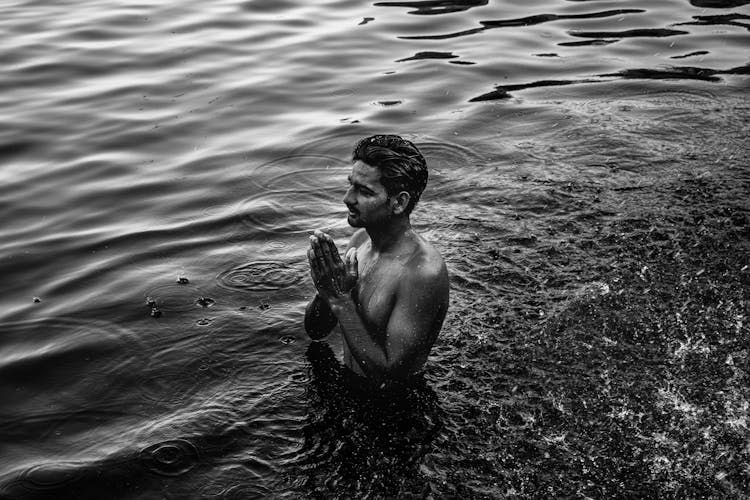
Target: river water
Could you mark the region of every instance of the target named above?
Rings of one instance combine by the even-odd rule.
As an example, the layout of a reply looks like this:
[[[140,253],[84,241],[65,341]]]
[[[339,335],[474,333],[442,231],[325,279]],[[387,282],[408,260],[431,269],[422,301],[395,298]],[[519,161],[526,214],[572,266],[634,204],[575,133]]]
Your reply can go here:
[[[0,249],[0,498],[136,498],[463,497],[544,496],[529,480],[535,475],[496,458],[504,435],[522,440],[530,422],[521,411],[517,426],[503,426],[501,417],[484,418],[536,371],[507,365],[503,346],[519,345],[530,314],[540,321],[558,314],[572,297],[609,289],[607,256],[592,260],[575,241],[597,242],[596,232],[625,213],[667,213],[671,206],[663,191],[645,188],[687,178],[725,180],[735,206],[747,205],[750,2],[726,0],[595,0],[351,2],[237,0],[162,2],[0,0],[3,78],[0,82],[0,206],[2,210]],[[301,325],[305,305],[314,292],[306,266],[307,235],[315,228],[326,228],[343,247],[350,232],[342,203],[353,143],[372,133],[397,133],[415,142],[429,161],[430,183],[413,217],[414,225],[443,252],[451,274],[452,306],[426,372],[427,383],[402,419],[400,411],[342,391],[336,368],[342,340],[334,333],[326,343],[309,343]],[[544,485],[577,484],[565,494],[582,497],[618,491],[614,485],[586,491],[588,475],[564,468]],[[706,490],[732,493],[747,482],[729,471]],[[551,258],[551,243],[569,245],[564,264]],[[505,365],[503,388],[481,376]],[[634,479],[621,491],[634,493]]]

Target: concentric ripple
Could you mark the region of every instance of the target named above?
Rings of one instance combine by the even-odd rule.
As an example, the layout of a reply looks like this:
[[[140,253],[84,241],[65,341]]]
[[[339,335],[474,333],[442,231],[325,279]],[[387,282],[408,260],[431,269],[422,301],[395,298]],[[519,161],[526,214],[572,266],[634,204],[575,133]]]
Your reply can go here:
[[[350,166],[348,162],[340,158],[321,154],[293,154],[280,157],[260,165],[253,169],[254,176],[253,180],[261,189],[267,190],[311,189],[343,185]]]
[[[290,287],[299,283],[303,277],[303,273],[299,268],[277,261],[257,261],[248,263],[221,273],[217,279],[220,286],[235,290],[258,291],[271,291]]]
[[[36,465],[24,471],[15,483],[29,490],[48,490],[57,488],[72,481],[76,478],[78,469],[81,464],[73,462],[59,462],[55,463],[47,463]]]
[[[189,311],[197,307],[197,300],[203,296],[201,292],[197,287],[188,284],[171,283],[155,286],[144,291],[144,295],[155,303],[155,307],[164,312],[184,312]]]
[[[198,463],[199,457],[198,450],[191,442],[184,439],[176,439],[155,444],[143,449],[139,454],[139,458],[142,464],[150,471],[159,475],[172,476],[179,476],[189,471]]]

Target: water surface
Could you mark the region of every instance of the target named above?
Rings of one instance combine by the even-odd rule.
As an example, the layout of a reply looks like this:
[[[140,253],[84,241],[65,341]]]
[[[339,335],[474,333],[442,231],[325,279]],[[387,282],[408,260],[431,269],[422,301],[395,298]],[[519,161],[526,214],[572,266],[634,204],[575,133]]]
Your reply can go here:
[[[746,1],[536,1],[523,3],[484,1],[343,2],[245,1],[140,3],[1,1],[4,77],[0,83],[0,205],[2,209],[0,345],[0,493],[1,498],[245,498],[320,496],[525,497],[562,494],[598,497],[637,493],[637,484],[660,484],[664,495],[702,492],[733,496],[749,483],[737,464],[748,457],[721,451],[747,443],[747,393],[739,374],[725,373],[736,399],[714,402],[723,423],[686,428],[723,437],[692,443],[704,454],[703,489],[683,489],[681,438],[629,427],[621,435],[645,449],[656,449],[620,487],[608,480],[623,470],[616,450],[589,452],[600,443],[582,438],[569,447],[549,419],[553,408],[573,408],[573,376],[533,360],[566,352],[551,348],[529,355],[587,299],[608,319],[626,305],[635,319],[665,301],[598,303],[626,288],[614,274],[652,279],[625,236],[648,234],[648,251],[683,242],[688,256],[705,218],[746,243],[748,180],[748,59],[750,7]],[[452,305],[412,413],[392,420],[336,390],[341,339],[333,334],[327,344],[310,344],[301,326],[305,304],[313,294],[305,258],[307,233],[326,228],[343,247],[349,234],[342,203],[351,148],[359,138],[374,133],[398,133],[416,142],[429,161],[431,181],[414,216],[415,226],[443,252],[451,273]],[[734,366],[746,367],[747,293],[746,254],[726,276],[734,276],[721,316],[735,336]],[[654,388],[647,406],[698,404],[675,384]],[[544,452],[558,460],[545,477]],[[551,449],[520,449],[522,443],[547,443]],[[586,367],[600,384],[607,369]],[[608,337],[599,324],[581,328]],[[594,462],[566,469],[584,455]],[[589,352],[576,359],[599,359]]]

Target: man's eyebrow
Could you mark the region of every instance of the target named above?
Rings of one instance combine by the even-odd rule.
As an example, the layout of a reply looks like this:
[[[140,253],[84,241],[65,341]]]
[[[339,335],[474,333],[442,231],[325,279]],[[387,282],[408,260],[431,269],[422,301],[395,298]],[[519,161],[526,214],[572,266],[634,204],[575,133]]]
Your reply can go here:
[[[353,182],[350,174],[347,178],[348,182],[354,186],[358,188],[363,188],[369,191],[374,192],[372,188],[365,184],[362,184],[357,182]]]

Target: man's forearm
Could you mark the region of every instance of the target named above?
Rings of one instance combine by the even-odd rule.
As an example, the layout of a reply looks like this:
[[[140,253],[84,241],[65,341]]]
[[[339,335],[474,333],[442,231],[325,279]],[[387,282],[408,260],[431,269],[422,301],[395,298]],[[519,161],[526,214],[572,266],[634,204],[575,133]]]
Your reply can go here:
[[[305,312],[305,317],[304,326],[309,337],[316,340],[326,337],[336,325],[338,321],[327,302],[317,294],[308,305]]]
[[[376,343],[364,324],[357,310],[355,302],[349,296],[337,300],[331,304],[332,311],[337,318],[350,351],[364,371],[372,378],[380,379],[389,372],[389,361],[385,348]]]

